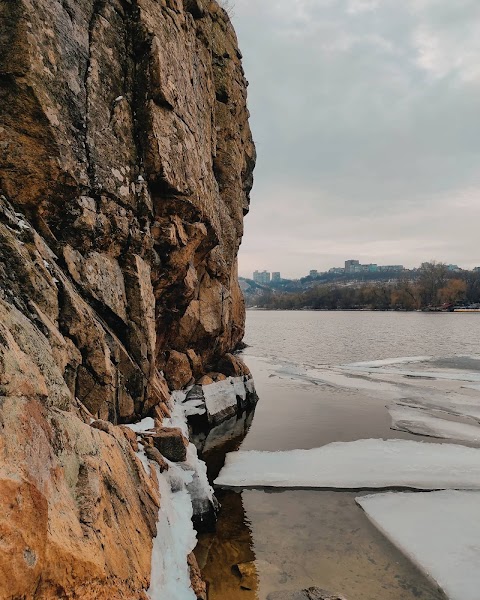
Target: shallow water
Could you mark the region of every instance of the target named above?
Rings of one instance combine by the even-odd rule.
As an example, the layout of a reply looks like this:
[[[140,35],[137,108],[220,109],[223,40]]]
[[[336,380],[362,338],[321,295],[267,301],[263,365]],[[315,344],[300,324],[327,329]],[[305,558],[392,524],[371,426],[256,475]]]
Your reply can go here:
[[[245,359],[253,372],[260,399],[252,423],[244,440],[239,436],[228,442],[228,452],[240,447],[246,450],[282,450],[317,447],[334,441],[348,441],[373,437],[422,440],[433,443],[441,441],[390,429],[391,421],[386,405],[405,396],[418,398],[458,393],[463,383],[406,377],[402,373],[412,369],[459,369],[468,372],[480,372],[480,362],[473,356],[479,352],[480,315],[436,315],[385,313],[288,313],[248,312]],[[354,500],[360,493],[304,490],[245,490],[240,493],[218,490],[222,508],[216,533],[202,536],[196,552],[209,588],[209,600],[245,598],[265,600],[271,591],[294,589],[315,585],[343,595],[350,600],[439,600],[445,598],[442,592],[422,574],[373,526]],[[437,360],[413,366],[403,364],[389,368],[394,374],[384,375],[377,371],[361,373],[339,372],[336,366],[348,363],[416,355],[435,356]],[[212,477],[220,469],[225,449],[220,443],[207,456]],[[478,391],[462,389],[462,393],[479,398]],[[449,336],[448,347],[443,343],[446,329]],[[450,357],[454,354],[470,355],[466,358]]]

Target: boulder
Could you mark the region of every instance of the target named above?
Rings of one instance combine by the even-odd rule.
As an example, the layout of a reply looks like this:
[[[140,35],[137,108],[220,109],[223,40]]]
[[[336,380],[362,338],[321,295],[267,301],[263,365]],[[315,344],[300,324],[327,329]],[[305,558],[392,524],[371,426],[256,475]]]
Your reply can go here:
[[[169,384],[171,389],[175,390],[182,389],[192,380],[192,371],[190,366],[190,362],[186,354],[172,350],[169,355],[165,368],[165,376]]]
[[[155,447],[164,457],[173,462],[182,462],[186,460],[188,441],[183,434],[182,429],[173,427],[171,428],[163,427],[161,428],[156,428],[153,432],[148,434],[148,435],[152,440]]]

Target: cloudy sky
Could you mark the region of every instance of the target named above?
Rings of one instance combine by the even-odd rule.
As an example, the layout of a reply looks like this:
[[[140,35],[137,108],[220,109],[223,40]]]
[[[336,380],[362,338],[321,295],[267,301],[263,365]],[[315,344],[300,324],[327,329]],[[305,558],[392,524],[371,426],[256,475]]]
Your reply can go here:
[[[469,267],[480,265],[480,0],[234,0],[229,2],[244,58],[245,71],[250,82],[249,101],[252,128],[259,155],[250,213],[245,220],[245,234],[240,256],[240,275],[250,276],[254,269],[280,270],[284,277],[298,277],[315,268],[320,270],[342,265],[345,259],[357,258],[366,263],[416,265],[430,258]]]

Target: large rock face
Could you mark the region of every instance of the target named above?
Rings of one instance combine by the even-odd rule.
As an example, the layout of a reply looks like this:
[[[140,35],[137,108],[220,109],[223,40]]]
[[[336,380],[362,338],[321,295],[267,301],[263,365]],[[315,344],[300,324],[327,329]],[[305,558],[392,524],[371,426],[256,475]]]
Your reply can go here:
[[[153,478],[146,476],[119,424],[156,414],[167,400],[169,391],[213,371],[222,372],[222,361],[244,336],[244,303],[238,286],[236,258],[249,201],[255,153],[248,124],[245,81],[235,35],[225,12],[214,2],[190,0],[21,0],[0,3],[0,505],[0,539],[5,552],[0,553],[0,598],[141,598],[148,587],[151,546],[159,500]],[[108,432],[90,428],[91,416],[113,423]]]

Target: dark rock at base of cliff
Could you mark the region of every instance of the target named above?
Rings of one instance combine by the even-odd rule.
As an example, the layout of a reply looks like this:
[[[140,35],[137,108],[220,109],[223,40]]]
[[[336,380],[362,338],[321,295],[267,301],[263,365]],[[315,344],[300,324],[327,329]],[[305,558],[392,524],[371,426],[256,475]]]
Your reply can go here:
[[[187,453],[188,441],[184,436],[180,428],[165,428],[156,428],[153,432],[148,434],[152,439],[154,445],[163,457],[173,462],[182,462],[186,460]]]

